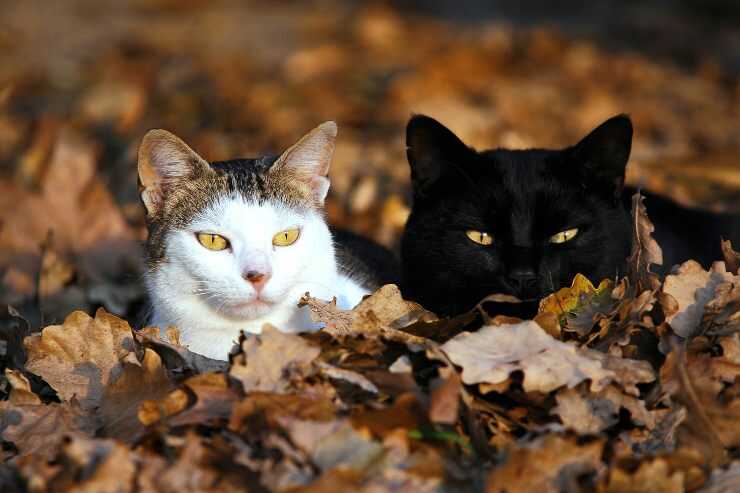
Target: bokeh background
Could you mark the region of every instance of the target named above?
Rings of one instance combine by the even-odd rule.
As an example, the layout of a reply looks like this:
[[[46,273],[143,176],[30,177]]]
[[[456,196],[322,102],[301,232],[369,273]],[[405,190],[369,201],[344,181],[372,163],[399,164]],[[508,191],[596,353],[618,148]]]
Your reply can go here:
[[[409,210],[408,173],[403,135],[406,121],[413,112],[434,115],[474,147],[562,147],[573,143],[604,119],[622,111],[631,114],[637,130],[627,180],[690,206],[718,210],[740,210],[740,3],[731,0],[575,1],[441,1],[337,2],[161,0],[153,1],[0,1],[0,305],[10,305],[36,326],[62,319],[71,309],[103,307],[129,318],[142,306],[141,243],[146,233],[136,185],[136,149],[147,128],[167,128],[180,136],[208,160],[278,153],[318,123],[332,118],[340,125],[328,210],[330,222],[368,235],[394,248]],[[18,319],[4,313],[3,322]]]

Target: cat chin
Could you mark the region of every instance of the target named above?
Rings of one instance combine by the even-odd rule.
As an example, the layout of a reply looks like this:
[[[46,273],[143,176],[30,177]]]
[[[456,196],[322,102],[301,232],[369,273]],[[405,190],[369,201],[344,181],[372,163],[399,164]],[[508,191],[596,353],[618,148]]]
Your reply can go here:
[[[220,310],[222,315],[238,320],[251,320],[266,316],[274,309],[275,304],[269,301],[261,299],[253,299],[255,300],[237,302],[229,304],[226,308]]]

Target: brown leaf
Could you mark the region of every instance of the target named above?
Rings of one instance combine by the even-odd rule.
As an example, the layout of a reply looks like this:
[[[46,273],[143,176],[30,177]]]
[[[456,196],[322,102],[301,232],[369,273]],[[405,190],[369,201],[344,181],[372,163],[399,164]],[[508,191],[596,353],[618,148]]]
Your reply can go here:
[[[609,493],[684,493],[684,474],[679,471],[672,472],[665,460],[659,458],[652,461],[642,462],[636,471],[629,473],[617,467],[612,469],[605,491]]]
[[[689,260],[677,268],[672,275],[667,275],[663,287],[663,293],[671,296],[677,305],[671,304],[666,320],[677,334],[684,338],[691,338],[699,333],[706,304],[715,297],[715,293],[719,285],[733,279],[732,275],[726,272],[722,263],[718,262],[713,265],[710,271],[706,271],[695,261]],[[740,290],[740,279],[738,279],[738,285]]]
[[[259,335],[249,335],[242,343],[242,352],[233,359],[229,372],[230,376],[241,382],[245,392],[264,391],[283,393],[287,392],[291,385],[291,378],[295,375],[302,375],[320,353],[320,349],[310,344],[298,335],[283,333],[267,324]]]
[[[726,448],[740,436],[735,430],[737,426],[731,424],[740,418],[740,397],[728,405],[720,403],[717,398],[716,386],[705,385],[703,381],[693,377],[686,362],[686,350],[681,344],[674,342],[661,372],[661,381],[676,381],[672,397],[687,407],[688,418],[683,421],[679,429],[679,444],[690,445],[701,451],[706,462],[712,468],[724,463],[726,459]],[[736,433],[736,436],[722,437],[728,433]],[[730,424],[728,431],[722,428]]]
[[[177,409],[173,407],[167,408],[165,402],[166,416],[179,413],[167,420],[170,426],[180,426],[190,424],[204,424],[213,423],[217,424],[221,420],[228,420],[234,407],[238,401],[238,393],[229,382],[225,374],[219,373],[206,373],[189,378],[183,384],[195,397],[195,402],[185,410]],[[179,394],[172,397],[179,398]]]
[[[32,392],[29,380],[21,373],[7,368],[5,370],[5,376],[11,386],[11,390],[8,398],[8,402],[15,405],[30,405],[41,404],[41,400],[37,395]]]
[[[351,469],[362,470],[377,460],[383,452],[383,446],[355,430],[349,422],[341,420],[322,422],[297,420],[284,417],[281,421],[289,434],[293,443],[301,449],[308,453],[314,463],[322,470],[328,470],[339,466]]]
[[[614,380],[627,394],[638,397],[640,394],[637,384],[643,384],[655,381],[656,375],[651,365],[648,361],[625,358],[615,356],[586,348],[580,348],[581,353],[601,362],[603,367],[615,373]]]
[[[644,401],[623,393],[614,386],[612,385],[597,393],[590,393],[584,390],[574,389],[562,389],[556,395],[557,406],[550,413],[558,415],[565,426],[581,434],[592,434],[599,433],[618,423],[620,408],[629,411],[634,423],[649,428],[654,428],[655,420],[645,406]]]
[[[721,245],[723,255],[726,266],[728,272],[735,274],[740,274],[740,252],[735,251],[732,244],[730,240],[722,240]]]
[[[163,397],[169,393],[173,386],[166,374],[159,356],[152,349],[145,349],[143,358],[140,362],[134,353],[130,353],[121,360],[122,367],[116,377],[105,388],[97,415],[102,419],[101,435],[107,437],[113,437],[126,442],[135,441],[143,431],[143,423],[138,419],[139,407],[145,401]]]
[[[228,361],[216,360],[190,351],[185,347],[179,344],[179,331],[173,327],[168,330],[168,335],[172,338],[168,341],[161,339],[159,328],[149,327],[135,332],[136,340],[145,347],[153,349],[162,359],[166,368],[175,375],[188,375],[194,373],[203,373],[223,371],[228,370]]]
[[[506,381],[512,372],[520,370],[524,373],[523,388],[528,392],[536,391],[548,392],[562,386],[572,387],[587,379],[591,379],[591,389],[597,392],[617,377],[613,371],[605,369],[600,361],[580,352],[576,346],[558,341],[546,333],[534,321],[526,321],[515,325],[486,326],[474,333],[465,332],[446,342],[441,348],[455,364],[462,367],[462,382],[469,385],[481,383],[496,384]]]
[[[539,307],[539,315],[549,313],[555,315],[567,330],[575,331],[581,336],[588,334],[597,320],[598,315],[607,315],[616,304],[616,300],[612,299],[611,294],[614,284],[611,280],[605,279],[596,288],[584,275],[578,274],[574,277],[571,287],[565,287],[541,300]]]
[[[87,417],[77,408],[75,403],[49,404],[26,404],[18,405],[3,400],[0,404],[0,436],[4,440],[15,444],[21,456],[33,454],[37,454],[50,459],[56,454],[58,447],[67,436],[85,433],[92,434],[97,427],[97,423]]]
[[[62,447],[61,460],[65,467],[59,476],[52,480],[50,491],[59,491],[68,488],[74,491],[96,493],[117,493],[134,492],[135,477],[137,472],[137,459],[136,454],[123,445],[113,440],[108,440],[74,437]]]
[[[462,389],[460,379],[457,373],[449,369],[444,377],[438,381],[436,385],[433,382],[430,394],[429,420],[433,423],[447,424],[450,425],[457,423],[460,404],[460,398]]]
[[[92,410],[100,404],[106,386],[115,379],[122,366],[121,360],[134,349],[132,332],[127,322],[99,309],[93,319],[83,312],[78,311],[69,315],[62,325],[47,326],[40,335],[26,338],[24,344],[28,353],[27,369],[40,376],[54,388],[63,400],[70,401],[74,395],[84,410]]]
[[[726,470],[714,470],[709,480],[697,493],[723,493],[736,491],[740,491],[740,461],[733,461]]]
[[[404,300],[397,286],[393,285],[385,285],[370,296],[366,298],[353,310],[349,311],[341,310],[336,307],[336,301],[328,302],[305,296],[301,300],[298,306],[308,306],[313,320],[325,324],[324,331],[336,337],[355,336],[362,336],[372,338],[382,337],[396,342],[423,347],[431,342],[427,339],[404,332],[400,329],[419,321],[425,321],[437,318],[417,304]]]
[[[730,280],[721,283],[716,286],[714,293],[714,298],[704,305],[704,312],[702,320],[702,327],[707,335],[725,335],[740,332],[740,275],[736,275]]]
[[[647,290],[653,290],[659,287],[660,283],[656,275],[652,273],[650,269],[652,264],[662,265],[663,261],[662,251],[660,247],[652,236],[655,227],[648,217],[646,208],[643,202],[644,198],[639,192],[632,196],[632,217],[633,223],[632,252],[629,258],[630,279],[637,289],[637,293]]]
[[[591,473],[601,473],[604,467],[601,461],[603,441],[595,441],[579,446],[572,440],[553,435],[549,435],[532,443],[516,448],[509,453],[506,462],[489,474],[486,487],[486,493],[519,493],[532,492],[553,493],[561,491],[575,491],[577,477]]]
[[[142,467],[137,478],[141,491],[145,493],[173,493],[186,491],[215,493],[223,491],[234,492],[243,492],[254,491],[255,485],[250,485],[253,476],[252,471],[235,460],[236,451],[217,438],[212,440],[198,435],[190,430],[178,444],[173,455],[177,456],[167,461],[156,455],[147,456],[141,461]]]

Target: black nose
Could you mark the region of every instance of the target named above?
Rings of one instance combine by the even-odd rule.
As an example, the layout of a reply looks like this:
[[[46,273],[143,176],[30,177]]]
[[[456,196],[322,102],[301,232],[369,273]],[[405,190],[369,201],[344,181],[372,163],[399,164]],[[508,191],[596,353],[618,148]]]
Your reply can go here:
[[[523,269],[519,268],[511,271],[508,275],[508,281],[518,293],[526,292],[530,292],[536,289],[538,280],[537,275],[532,269],[528,268]]]

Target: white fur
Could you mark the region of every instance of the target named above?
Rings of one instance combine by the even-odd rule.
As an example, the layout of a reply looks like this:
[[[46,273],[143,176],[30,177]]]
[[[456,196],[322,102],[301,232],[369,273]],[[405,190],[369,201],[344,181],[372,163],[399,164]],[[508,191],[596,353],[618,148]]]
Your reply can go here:
[[[147,284],[153,307],[150,324],[165,329],[169,326],[179,327],[182,342],[195,352],[215,359],[225,359],[241,331],[259,333],[266,322],[285,332],[315,331],[320,326],[311,322],[306,308],[297,308],[297,302],[307,292],[320,299],[330,299],[336,295],[340,308],[353,308],[368,292],[353,280],[339,273],[330,232],[322,217],[310,209],[302,214],[280,204],[270,203],[257,204],[236,196],[224,198],[202,213],[185,229],[172,231],[166,239],[165,261],[147,276]],[[195,234],[200,232],[216,233],[230,240],[231,248],[220,251],[210,251],[199,243]],[[259,294],[242,276],[248,270],[271,271],[271,276]],[[296,227],[301,230],[298,240],[290,246],[272,246],[272,238],[277,232]]]

